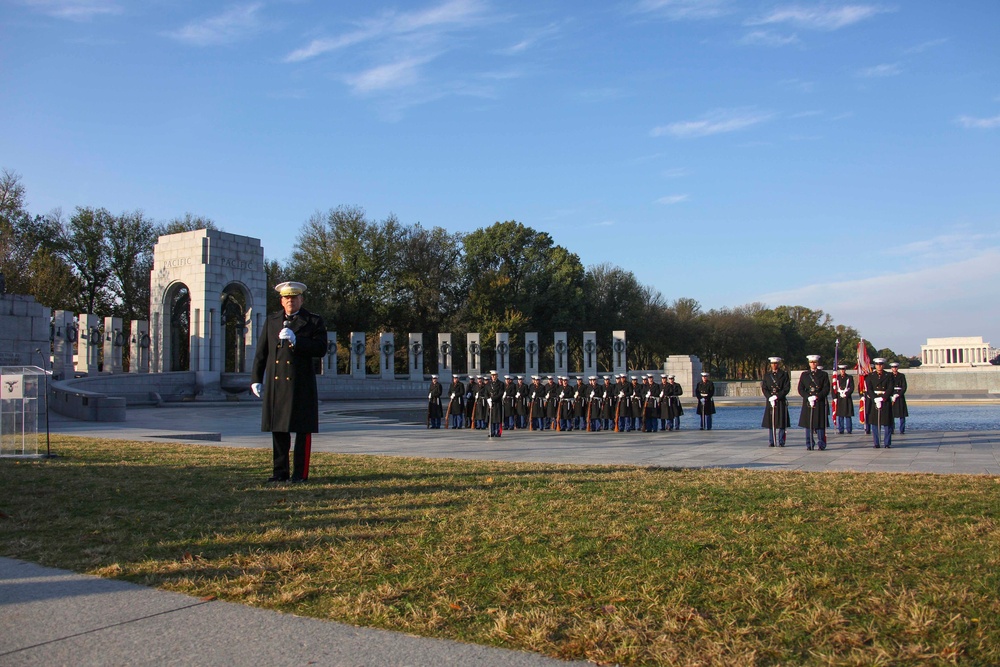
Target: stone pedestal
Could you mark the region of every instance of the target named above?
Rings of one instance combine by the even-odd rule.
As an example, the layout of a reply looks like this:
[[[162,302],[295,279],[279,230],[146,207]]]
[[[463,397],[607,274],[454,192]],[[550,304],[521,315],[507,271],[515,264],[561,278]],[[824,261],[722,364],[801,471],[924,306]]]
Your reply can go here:
[[[627,346],[626,333],[623,329],[612,332],[612,370],[615,375],[627,372]]]
[[[99,371],[100,363],[100,356],[103,344],[103,338],[100,326],[101,319],[96,315],[88,314],[79,314],[77,321],[78,332],[77,349],[77,372],[89,374],[94,374]]]
[[[40,304],[31,295],[0,294],[0,366],[34,366],[50,368],[50,353],[51,313],[50,309]]]
[[[529,379],[534,375],[538,375],[540,363],[539,359],[541,350],[538,341],[538,332],[525,332],[525,373]]]
[[[469,375],[482,375],[482,365],[480,337],[480,333],[467,333],[468,371]]]
[[[694,388],[701,379],[700,374],[703,369],[703,365],[698,357],[693,355],[669,355],[663,366],[663,370],[666,374],[675,376],[675,381],[683,387],[684,395],[689,397],[693,395]]]
[[[554,361],[554,372],[556,376],[564,376],[568,375],[569,354],[568,337],[566,332],[555,332],[554,337],[553,357]]]
[[[338,360],[337,345],[337,336],[336,332],[327,331],[327,352],[323,359],[321,370],[321,375],[337,375]]]
[[[367,374],[366,367],[366,338],[364,332],[351,332],[351,356],[350,373],[352,377],[361,378],[365,378]]]
[[[379,340],[380,377],[384,380],[395,380],[395,369],[394,365],[395,359],[395,354],[394,335],[391,333],[381,333]]]
[[[74,359],[78,334],[75,314],[69,311],[57,310],[53,315],[54,334],[53,343],[53,363],[52,368],[54,380],[61,380],[74,377],[75,370]]]
[[[585,378],[597,375],[598,370],[598,351],[596,331],[585,331],[583,334],[583,343],[582,347],[583,359],[583,374]]]
[[[438,370],[439,380],[444,386],[449,386],[455,373],[453,366],[453,354],[452,333],[438,333],[437,338]]]
[[[424,377],[424,360],[423,337],[422,333],[410,333],[408,336],[408,372],[409,379],[413,381],[423,381]]]
[[[496,369],[500,378],[510,374],[510,354],[509,333],[505,332],[496,334],[496,344],[495,357]]]
[[[126,337],[122,329],[123,325],[122,319],[117,317],[105,317],[104,322],[104,342],[103,346],[104,362],[101,372],[115,374],[124,372],[123,359],[123,350],[125,345]]]
[[[150,345],[151,339],[149,333],[149,323],[146,321],[133,321],[131,325],[130,348],[130,362],[129,373],[148,373],[150,369]]]

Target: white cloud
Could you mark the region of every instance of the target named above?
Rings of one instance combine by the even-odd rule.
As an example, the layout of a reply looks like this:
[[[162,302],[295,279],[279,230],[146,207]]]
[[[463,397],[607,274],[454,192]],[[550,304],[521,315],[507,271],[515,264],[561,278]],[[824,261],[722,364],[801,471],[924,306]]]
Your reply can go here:
[[[906,49],[902,52],[906,55],[913,55],[921,53],[946,43],[950,40],[946,38],[940,38],[936,39],[930,40]]]
[[[263,3],[257,3],[233,6],[221,14],[192,22],[177,30],[168,32],[168,36],[179,41],[198,46],[208,46],[232,43],[258,33],[263,28],[259,15]]]
[[[739,40],[739,44],[751,46],[781,47],[802,43],[796,35],[782,35],[769,30],[756,30],[747,34]]]
[[[427,9],[410,12],[386,12],[363,23],[360,29],[337,37],[317,39],[305,46],[290,53],[284,58],[285,62],[292,63],[311,59],[329,52],[338,50],[361,43],[416,35],[431,38],[443,31],[467,27],[479,21],[485,13],[485,5],[477,0],[449,0],[441,4]]]
[[[123,10],[115,0],[23,0],[22,4],[56,18],[79,21],[85,21],[99,16],[120,14]]]
[[[707,114],[700,120],[675,122],[667,125],[654,128],[651,132],[652,136],[657,137],[667,135],[679,138],[695,138],[737,131],[765,122],[774,116],[774,114],[744,109],[732,109],[728,110],[716,110]]]
[[[633,13],[651,13],[659,15],[670,20],[711,19],[730,13],[730,0],[641,0],[633,6]]]
[[[559,34],[562,28],[561,25],[554,23],[539,29],[532,31],[519,41],[512,45],[499,51],[500,55],[518,55],[534,47],[538,44]]]
[[[794,5],[776,9],[769,14],[747,21],[746,25],[790,24],[807,29],[829,31],[837,30],[870,18],[887,10],[871,5],[844,5],[837,7],[820,6],[808,7]]]
[[[412,58],[374,67],[355,75],[346,77],[347,82],[357,94],[365,94],[390,89],[410,86],[416,84],[420,78],[419,68],[429,59],[421,59]]]
[[[869,78],[878,78],[894,76],[901,74],[903,70],[899,64],[895,63],[883,64],[862,69],[858,72],[858,76]]]
[[[915,242],[886,251],[885,256],[905,257],[884,262],[895,270],[856,279],[812,284],[789,290],[761,295],[758,300],[775,305],[806,304],[829,314],[837,321],[854,327],[877,347],[889,347],[898,352],[915,355],[927,337],[954,335],[982,335],[986,337],[1000,333],[1000,310],[983,306],[1000,300],[1000,235],[965,235],[959,231]],[[856,267],[877,266],[878,262],[866,264],[860,261]],[[943,256],[954,260],[941,262]]]
[[[663,197],[656,200],[656,203],[666,205],[672,205],[680,203],[685,201],[689,199],[689,195],[685,194],[680,195],[672,195]]]
[[[1000,115],[989,118],[977,118],[964,115],[955,120],[962,127],[969,129],[992,129],[1000,127]]]

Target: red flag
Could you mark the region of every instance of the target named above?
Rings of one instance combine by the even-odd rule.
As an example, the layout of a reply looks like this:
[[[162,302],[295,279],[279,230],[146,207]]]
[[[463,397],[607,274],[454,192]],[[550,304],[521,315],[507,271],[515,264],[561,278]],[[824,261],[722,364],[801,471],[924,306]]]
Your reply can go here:
[[[857,356],[858,362],[856,368],[858,373],[859,411],[859,419],[862,424],[866,424],[866,416],[864,395],[866,388],[866,383],[865,376],[871,372],[870,359],[862,338],[858,345],[858,351]]]

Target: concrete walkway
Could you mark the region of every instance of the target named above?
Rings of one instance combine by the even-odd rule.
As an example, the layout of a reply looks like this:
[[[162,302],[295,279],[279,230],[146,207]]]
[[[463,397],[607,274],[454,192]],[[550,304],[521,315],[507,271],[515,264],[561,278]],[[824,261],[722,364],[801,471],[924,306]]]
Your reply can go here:
[[[948,432],[910,430],[906,435],[894,435],[892,450],[873,449],[871,438],[857,427],[852,435],[839,435],[828,429],[829,448],[825,451],[806,451],[803,428],[788,429],[786,448],[768,448],[766,429],[699,431],[697,418],[683,417],[681,431],[656,433],[570,432],[506,432],[501,439],[489,439],[482,430],[429,430],[419,421],[421,402],[352,402],[321,403],[320,432],[313,437],[313,451],[318,452],[576,464],[613,464],[670,467],[726,467],[771,470],[886,472],[912,472],[954,474],[1000,474],[1000,431]],[[248,403],[227,403],[212,405],[175,404],[160,408],[128,409],[128,422],[113,424],[75,421],[53,415],[51,430],[56,433],[157,442],[186,442],[234,447],[271,448],[271,435],[259,431],[260,406]]]
[[[303,665],[399,666],[406,665],[464,665],[533,666],[573,664],[526,653],[361,628],[187,596],[0,558],[0,665]],[[616,464],[671,467],[723,467],[771,470],[886,472],[1000,475],[1000,432],[913,432],[895,436],[892,450],[875,450],[861,429],[850,435],[831,434],[827,451],[806,451],[802,429],[790,429],[786,448],[768,448],[766,430],[698,431],[696,420],[687,419],[682,431],[662,433],[508,432],[500,439],[489,439],[480,431],[427,430],[419,420],[421,402],[394,403],[340,402],[321,404],[321,432],[314,437],[313,451],[422,457],[577,464]],[[124,424],[79,422],[52,415],[52,433],[156,442],[180,442],[271,450],[270,434],[259,432],[260,404],[226,403],[217,405],[189,404],[130,410]],[[269,475],[268,465],[262,465],[261,479]]]

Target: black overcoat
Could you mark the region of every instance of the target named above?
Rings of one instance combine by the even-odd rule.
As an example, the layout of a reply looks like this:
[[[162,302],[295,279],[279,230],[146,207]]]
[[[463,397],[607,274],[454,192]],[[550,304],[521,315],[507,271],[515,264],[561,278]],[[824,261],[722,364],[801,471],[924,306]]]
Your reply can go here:
[[[296,342],[291,346],[287,340],[279,340],[278,335],[284,325],[286,315],[281,311],[268,315],[260,335],[252,368],[252,382],[263,384],[263,404],[261,426],[262,431],[307,433],[318,433],[318,399],[314,360],[325,355],[327,351],[327,331],[322,318],[302,308],[289,322],[289,328],[296,334]]]
[[[768,371],[761,383],[762,394],[768,399],[762,420],[762,428],[788,428],[790,424],[790,418],[788,410],[787,397],[790,392],[790,378],[787,372],[779,369],[775,372]],[[777,397],[776,404],[772,406],[769,399],[772,395]],[[772,414],[774,418],[772,426]]]
[[[892,414],[893,418],[908,417],[908,411],[905,396],[907,385],[905,374],[899,372],[895,373],[889,373],[893,380],[893,390],[892,395],[894,399],[890,399],[892,402]]]
[[[876,370],[866,376],[866,419],[869,425],[893,426],[893,415],[890,401],[894,385],[891,373],[884,372],[880,375]],[[877,397],[883,398],[882,410],[878,410],[873,400]]]
[[[703,380],[696,385],[694,393],[697,398],[702,399],[697,406],[697,414],[703,415],[716,414],[716,409],[714,403],[714,398],[715,388],[714,383],[710,380]]]
[[[802,399],[802,405],[799,422],[800,427],[816,430],[825,429],[828,425],[828,415],[829,409],[828,402],[831,386],[829,375],[822,370],[806,371],[801,374],[798,385],[798,392]],[[817,396],[815,406],[809,407],[808,396]]]
[[[855,412],[853,401],[854,385],[854,380],[852,376],[848,374],[842,376],[838,373],[834,378],[838,385],[837,392],[835,399],[837,418],[854,416]]]

